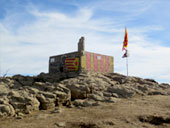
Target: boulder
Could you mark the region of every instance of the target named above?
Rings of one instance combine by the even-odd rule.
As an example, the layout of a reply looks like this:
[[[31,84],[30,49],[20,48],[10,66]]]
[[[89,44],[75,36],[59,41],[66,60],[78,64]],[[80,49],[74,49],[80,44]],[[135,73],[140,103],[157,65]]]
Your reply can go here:
[[[116,84],[121,84],[125,83],[127,77],[123,75],[116,73],[107,73],[103,75],[109,78],[113,81],[119,82]]]
[[[66,102],[71,100],[71,94],[67,94],[63,92],[59,91],[55,91],[54,93],[56,96],[58,100],[58,102],[62,104]]]
[[[57,100],[57,104],[62,104],[69,105],[71,100],[71,91],[62,84],[58,83],[60,84],[55,83],[57,84],[54,83],[53,85],[55,88],[52,93],[56,95],[56,100],[57,98],[56,102]]]
[[[0,104],[8,104],[9,100],[7,97],[1,97],[0,100]]]
[[[54,83],[54,82],[58,82],[63,79],[67,78],[67,75],[64,73],[49,74],[47,74],[49,73],[41,73],[36,77],[33,79],[37,82],[45,82],[43,83],[47,82]]]
[[[38,111],[40,106],[40,102],[38,101],[36,97],[29,97],[25,99],[26,103],[25,101],[26,107],[24,108],[26,108],[24,112],[24,113],[28,114],[35,111]]]
[[[148,95],[167,95],[167,92],[160,90],[156,90],[148,92]]]
[[[40,110],[46,110],[50,109],[55,108],[55,101],[56,103],[55,98],[48,98],[43,95],[44,94],[41,94],[37,95],[37,98],[40,103],[40,108],[39,106]]]
[[[54,88],[52,85],[47,82],[48,83],[39,82],[35,82],[32,87],[38,89],[38,90],[47,92],[48,91],[52,91]]]
[[[104,102],[115,103],[119,101],[121,100],[119,98],[111,97],[105,97]]]
[[[158,85],[160,86],[159,87],[163,89],[169,89],[170,87],[170,85],[166,83],[162,83]]]
[[[27,87],[27,91],[28,93],[36,96],[40,91],[39,89],[31,87]]]
[[[70,89],[71,93],[71,98],[74,99],[83,99],[87,98],[87,93],[88,93],[90,89],[86,86],[75,84],[71,85],[66,85],[67,88]]]
[[[15,115],[15,111],[13,107],[9,104],[0,104],[0,116],[14,116]]]
[[[19,112],[26,113],[32,113],[30,112],[39,110],[40,103],[39,102],[34,96],[27,93],[27,92],[23,90],[21,91],[11,91],[8,96],[9,102],[14,108],[17,114]]]
[[[104,101],[104,97],[99,95],[93,94],[89,94],[88,97],[88,99],[91,99],[97,101]]]
[[[136,92],[127,88],[125,84],[124,87],[120,86],[116,87],[115,86],[113,87],[109,87],[107,90],[108,92],[115,93],[120,97],[125,98],[129,98],[133,97],[136,93]]]
[[[91,100],[89,100],[85,99],[87,100],[77,99],[72,103],[77,107],[82,107],[95,106],[99,105],[98,102]]]
[[[29,86],[33,85],[34,81],[34,78],[29,76],[15,75],[11,78],[16,81],[22,86]]]
[[[0,82],[0,96],[7,95],[8,94],[10,90],[8,86],[8,83]]]
[[[145,93],[147,93],[149,91],[149,87],[145,84],[138,84],[137,89],[142,92]]]
[[[143,79],[146,81],[151,82],[156,84],[160,84],[157,82],[153,79]]]
[[[103,96],[106,97],[112,97],[119,98],[118,94],[117,93],[113,93],[105,91],[104,93],[103,91]]]
[[[65,128],[66,124],[65,122],[56,122],[55,124],[56,126],[61,128]]]

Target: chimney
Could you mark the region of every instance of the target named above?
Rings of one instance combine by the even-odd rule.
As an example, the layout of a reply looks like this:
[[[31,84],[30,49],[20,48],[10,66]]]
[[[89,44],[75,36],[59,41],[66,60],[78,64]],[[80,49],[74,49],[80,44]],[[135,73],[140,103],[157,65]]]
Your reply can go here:
[[[85,39],[86,38],[82,37],[79,39],[78,46],[78,52],[83,53],[85,49]]]

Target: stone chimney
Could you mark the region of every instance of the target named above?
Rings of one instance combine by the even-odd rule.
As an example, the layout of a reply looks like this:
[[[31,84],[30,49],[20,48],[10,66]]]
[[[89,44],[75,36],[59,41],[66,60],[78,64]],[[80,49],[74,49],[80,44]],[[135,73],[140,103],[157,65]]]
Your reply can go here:
[[[86,38],[82,37],[79,39],[78,46],[78,52],[83,53],[85,49],[85,39]]]

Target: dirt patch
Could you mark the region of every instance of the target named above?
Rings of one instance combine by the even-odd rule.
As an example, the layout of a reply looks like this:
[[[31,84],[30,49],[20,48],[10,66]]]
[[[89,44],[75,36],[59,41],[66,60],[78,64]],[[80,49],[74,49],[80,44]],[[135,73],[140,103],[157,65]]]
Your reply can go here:
[[[149,123],[155,125],[169,124],[170,124],[170,117],[168,118],[167,118],[160,116],[141,116],[140,115],[139,120],[144,123]]]
[[[85,123],[81,123],[79,126],[82,128],[99,128],[96,124],[92,123],[87,124]]]
[[[72,123],[71,122],[70,127],[79,128],[100,128],[96,123],[82,122],[74,122],[76,123]]]

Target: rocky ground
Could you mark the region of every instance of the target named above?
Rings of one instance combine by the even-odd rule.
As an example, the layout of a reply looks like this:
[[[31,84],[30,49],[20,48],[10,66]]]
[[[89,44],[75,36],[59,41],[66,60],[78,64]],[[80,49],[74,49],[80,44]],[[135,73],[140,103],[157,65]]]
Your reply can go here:
[[[148,128],[156,127],[161,128],[170,128],[170,85],[166,84],[160,84],[152,79],[144,79],[136,77],[128,77],[115,73],[104,73],[106,74],[82,72],[79,74],[71,74],[67,75],[63,74],[59,74],[53,75],[41,73],[40,75],[34,77],[17,75],[10,77],[0,78],[0,128],[15,128],[13,127],[19,128],[23,127],[28,128],[32,127],[39,128],[67,127],[74,128],[107,128],[111,127],[120,128],[124,127],[131,128],[135,127]]]

